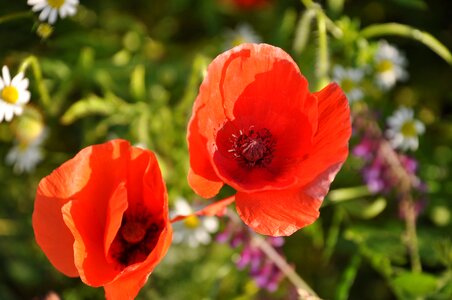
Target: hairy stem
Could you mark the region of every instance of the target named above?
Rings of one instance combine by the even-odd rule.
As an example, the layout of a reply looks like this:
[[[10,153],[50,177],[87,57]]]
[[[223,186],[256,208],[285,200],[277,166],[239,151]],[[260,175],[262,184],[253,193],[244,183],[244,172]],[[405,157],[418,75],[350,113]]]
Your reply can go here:
[[[39,94],[44,107],[50,110],[50,97],[46,86],[43,80],[43,78],[41,68],[37,58],[34,55],[27,57],[22,63],[19,69],[19,72],[21,72],[25,73],[27,69],[31,66],[37,85]]]
[[[422,43],[428,47],[442,58],[452,66],[452,55],[448,48],[430,34],[424,31],[411,27],[407,25],[396,23],[386,23],[384,24],[379,24],[371,25],[365,28],[361,32],[361,36],[366,39],[390,35],[400,36],[413,39]]]
[[[299,276],[280,254],[269,244],[261,237],[255,234],[252,235],[253,242],[256,246],[260,248],[275,264],[287,278],[297,289],[301,299],[310,299],[308,300],[320,299],[310,286]]]

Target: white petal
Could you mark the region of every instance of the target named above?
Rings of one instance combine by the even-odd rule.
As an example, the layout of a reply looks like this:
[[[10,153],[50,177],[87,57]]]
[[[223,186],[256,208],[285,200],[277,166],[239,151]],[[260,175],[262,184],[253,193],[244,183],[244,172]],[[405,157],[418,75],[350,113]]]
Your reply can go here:
[[[175,202],[175,210],[176,214],[183,215],[187,215],[192,213],[193,211],[192,209],[186,200],[182,198],[177,198]]]
[[[21,106],[17,106],[16,104],[13,109],[15,114],[17,115],[21,115],[23,112],[23,107]]]
[[[415,125],[417,133],[419,134],[423,134],[425,131],[425,126],[422,122],[418,121],[415,121]]]
[[[68,15],[68,11],[66,6],[62,6],[59,10],[59,14],[61,18],[62,19],[63,19]]]
[[[9,86],[11,82],[11,79],[9,70],[7,66],[3,66],[2,71],[3,80],[5,85],[5,86]]]
[[[24,104],[28,102],[29,102],[31,96],[30,92],[26,90],[27,91],[23,91],[19,96],[19,98],[17,104]]]
[[[55,23],[57,19],[58,11],[56,9],[52,9],[49,16],[49,22],[50,24],[54,24]]]
[[[36,12],[41,10],[45,8],[47,5],[44,1],[36,4],[32,7],[32,11]]]
[[[180,231],[174,231],[173,234],[173,242],[176,243],[181,243],[183,240],[184,236],[182,232]]]
[[[23,79],[23,80],[19,82],[16,86],[18,89],[25,90],[28,88],[29,84],[29,80],[26,78]]]
[[[4,84],[2,79],[0,76],[0,90],[2,90],[4,86]]]
[[[44,4],[46,4],[45,1],[41,0],[28,0],[27,3],[29,5]]]
[[[205,217],[202,222],[203,226],[208,232],[212,233],[217,231],[219,223],[217,218],[215,217]]]
[[[4,114],[6,115],[4,116],[6,121],[8,122],[11,121],[14,115],[13,109],[9,107],[9,108],[5,110]]]
[[[22,80],[24,76],[23,72],[18,73],[16,76],[15,75],[11,82],[11,85],[16,86],[17,86],[18,83]]]
[[[66,11],[67,15],[71,16],[75,14],[77,10],[76,7],[72,6],[68,6],[66,9]]]
[[[197,229],[194,234],[197,241],[201,243],[202,244],[207,244],[211,241],[211,237],[210,236],[206,231],[202,229]]]
[[[42,11],[39,16],[39,18],[41,21],[45,21],[48,17],[52,9],[51,7],[47,6],[42,10]]]
[[[419,142],[417,138],[411,138],[407,140],[407,144],[408,144],[410,149],[414,151],[415,150],[418,148],[419,144]]]
[[[197,247],[199,244],[199,243],[195,236],[193,235],[189,235],[187,238],[188,245],[193,248]]]

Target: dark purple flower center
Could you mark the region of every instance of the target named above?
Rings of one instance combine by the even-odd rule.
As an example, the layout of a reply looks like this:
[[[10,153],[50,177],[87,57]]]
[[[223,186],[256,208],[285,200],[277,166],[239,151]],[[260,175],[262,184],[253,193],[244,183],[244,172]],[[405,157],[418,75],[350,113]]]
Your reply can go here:
[[[275,140],[268,129],[264,128],[257,130],[252,125],[247,131],[239,130],[238,134],[233,134],[231,138],[232,148],[228,151],[232,154],[233,158],[243,165],[249,168],[258,167],[265,167],[272,162],[275,145]]]
[[[109,251],[110,255],[121,267],[125,267],[135,263],[143,262],[154,248],[158,240],[159,235],[163,228],[162,223],[152,219],[152,216],[145,210],[125,213],[119,231],[111,245]]]

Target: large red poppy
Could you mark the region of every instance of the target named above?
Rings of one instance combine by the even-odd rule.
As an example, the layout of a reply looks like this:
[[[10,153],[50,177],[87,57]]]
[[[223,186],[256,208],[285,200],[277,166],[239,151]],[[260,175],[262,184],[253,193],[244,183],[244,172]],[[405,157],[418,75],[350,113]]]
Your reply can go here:
[[[166,190],[155,155],[150,151],[133,147],[125,140],[114,140],[104,144],[91,146],[82,150],[72,159],[66,162],[41,181],[38,187],[32,221],[37,242],[54,266],[67,276],[79,276],[84,283],[96,287],[104,286],[107,299],[133,299],[144,284],[152,271],[166,253],[172,238],[172,230],[169,222]]]
[[[215,196],[224,183],[236,189],[236,208],[243,221],[259,233],[276,236],[287,235],[315,221],[319,215],[319,209],[333,179],[348,155],[348,143],[351,133],[350,113],[347,99],[337,84],[333,83],[316,93],[309,93],[308,83],[291,57],[280,48],[264,44],[243,44],[220,55],[210,64],[194,105],[187,135],[190,155],[189,185],[201,196],[207,198]]]

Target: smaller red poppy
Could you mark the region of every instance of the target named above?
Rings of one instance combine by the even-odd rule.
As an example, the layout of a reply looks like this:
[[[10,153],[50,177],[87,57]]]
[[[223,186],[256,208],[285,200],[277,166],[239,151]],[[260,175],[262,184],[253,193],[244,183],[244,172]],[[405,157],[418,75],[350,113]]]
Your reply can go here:
[[[172,230],[169,220],[166,188],[155,155],[150,151],[134,147],[124,140],[113,140],[104,144],[89,146],[41,180],[37,190],[32,220],[36,241],[53,265],[61,272],[68,276],[75,277],[79,276],[85,284],[95,287],[104,286],[106,299],[134,299],[150,274],[166,253],[172,240]]]
[[[348,143],[351,133],[350,113],[347,99],[338,85],[333,83],[316,93],[310,93],[307,80],[300,72],[297,65],[288,54],[281,49],[267,44],[243,44],[217,56],[209,66],[193,108],[193,113],[189,123],[187,136],[190,155],[189,185],[201,196],[207,198],[214,197],[225,183],[237,191],[235,196],[237,210],[243,221],[257,232],[271,236],[288,235],[313,222],[319,217],[319,209],[332,181],[348,155]]]

